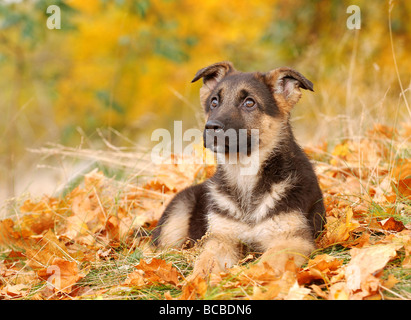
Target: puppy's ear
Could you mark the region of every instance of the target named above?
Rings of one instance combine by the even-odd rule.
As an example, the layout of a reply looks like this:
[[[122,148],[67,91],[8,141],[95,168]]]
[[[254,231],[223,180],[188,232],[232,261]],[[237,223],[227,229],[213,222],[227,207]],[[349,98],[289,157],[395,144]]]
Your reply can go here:
[[[191,82],[195,82],[201,78],[203,78],[203,85],[200,91],[200,98],[203,103],[208,95],[225,76],[231,72],[235,71],[234,67],[232,63],[228,61],[222,61],[224,62],[219,62],[211,65],[202,69],[197,72],[194,78]]]
[[[280,109],[286,112],[290,112],[293,106],[298,102],[301,97],[301,93],[300,88],[307,90],[313,91],[313,83],[307,79],[300,73],[290,68],[286,67],[283,67],[272,70],[264,75],[266,82],[274,96],[274,97],[279,104]]]

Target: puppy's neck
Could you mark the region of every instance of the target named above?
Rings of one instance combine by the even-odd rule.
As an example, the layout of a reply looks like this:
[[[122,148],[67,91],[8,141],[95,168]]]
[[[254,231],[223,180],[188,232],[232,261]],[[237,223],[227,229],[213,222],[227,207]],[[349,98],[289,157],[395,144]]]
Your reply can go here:
[[[251,197],[256,186],[261,184],[261,179],[268,182],[280,182],[288,177],[293,170],[297,169],[292,166],[293,159],[296,155],[296,151],[300,150],[295,140],[291,127],[287,121],[268,143],[264,145],[260,145],[258,149],[250,154],[248,161],[239,161],[236,163],[230,163],[226,161],[217,165],[217,172],[224,177],[224,180],[228,182],[231,188],[242,191],[243,196]],[[220,154],[220,156],[229,156]]]

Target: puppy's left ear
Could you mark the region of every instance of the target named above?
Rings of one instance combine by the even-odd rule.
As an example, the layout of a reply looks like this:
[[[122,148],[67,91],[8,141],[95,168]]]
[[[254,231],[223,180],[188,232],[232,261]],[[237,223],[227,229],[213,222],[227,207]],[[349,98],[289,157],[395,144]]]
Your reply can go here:
[[[300,88],[307,90],[313,91],[313,83],[298,72],[293,69],[286,67],[281,67],[268,72],[264,76],[267,84],[271,90],[276,100],[279,104],[280,109],[286,112],[290,112],[292,108],[300,99],[302,94]]]
[[[208,96],[221,80],[227,75],[236,71],[232,63],[228,61],[222,61],[224,62],[219,62],[211,65],[207,67],[200,69],[196,74],[194,78],[191,82],[195,82],[202,78],[203,80],[203,85],[200,90],[200,99],[204,106],[205,101]]]

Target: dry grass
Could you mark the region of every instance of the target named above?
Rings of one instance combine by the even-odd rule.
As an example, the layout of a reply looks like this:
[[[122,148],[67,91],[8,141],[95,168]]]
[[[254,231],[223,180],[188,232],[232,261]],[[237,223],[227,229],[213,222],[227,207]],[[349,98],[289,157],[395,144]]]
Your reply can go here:
[[[21,210],[25,199],[15,203],[8,215],[15,221],[14,231],[23,230],[29,226],[25,216],[52,212],[54,219],[53,233],[66,242],[69,261],[75,261],[84,276],[78,280],[73,290],[68,293],[57,292],[45,281],[36,276],[36,269],[26,256],[10,259],[11,252],[24,252],[24,245],[17,242],[8,244],[3,241],[1,254],[3,299],[169,299],[181,297],[185,293],[184,279],[191,271],[197,253],[196,249],[182,250],[155,251],[133,231],[137,225],[148,227],[158,219],[166,203],[183,185],[172,191],[170,181],[161,179],[166,175],[175,176],[177,172],[187,185],[203,180],[205,173],[189,167],[179,167],[172,165],[157,167],[144,160],[145,153],[137,153],[110,147],[107,151],[84,149],[76,149],[55,145],[34,151],[47,156],[93,160],[97,168],[104,169],[106,177],[100,174],[98,184],[93,184],[92,179],[79,175],[78,179],[70,180],[63,192],[53,198],[40,199],[38,203],[47,203],[51,211],[40,211],[31,205],[31,211]],[[319,241],[320,248],[312,254],[311,261],[317,256],[327,255],[342,262],[342,267],[347,266],[351,260],[351,251],[365,235],[369,237],[365,246],[382,243],[403,233],[387,230],[375,224],[391,217],[409,229],[411,222],[411,201],[396,188],[396,170],[400,159],[410,159],[409,126],[396,130],[382,126],[377,126],[361,139],[342,139],[335,146],[319,145],[305,148],[315,162],[321,186],[324,192],[328,216],[334,217],[335,228],[340,228],[349,207],[355,214],[351,223],[356,227],[348,230],[348,238],[340,238],[334,233],[333,224],[326,226],[332,236]],[[249,299],[270,296],[270,282],[265,282],[250,275],[248,270],[253,270],[258,253],[217,279],[211,278],[206,285],[206,290],[196,297],[202,299]],[[74,213],[78,186],[88,198],[94,193],[98,196],[90,198],[106,213],[106,220],[97,231],[90,230],[88,234],[95,242],[91,246],[84,243],[84,238],[59,234]],[[411,292],[410,268],[403,265],[409,254],[407,249],[400,249],[396,258],[384,267],[378,294],[382,299],[410,299]],[[171,262],[181,275],[180,284],[154,283],[142,287],[126,285],[125,280],[141,260],[149,261],[159,259]],[[111,216],[118,216],[121,212],[126,227],[119,238],[112,239],[107,228]],[[314,282],[326,295],[333,284],[329,282],[322,283],[317,281],[306,284],[303,288],[309,291],[305,299],[324,299],[310,287]],[[26,285],[24,294],[4,294],[6,286]],[[397,280],[394,286],[388,286],[384,281],[392,275]],[[32,239],[43,239],[45,231],[32,235]],[[144,179],[136,180],[136,175],[145,174]],[[143,222],[139,224],[134,222],[145,215]],[[288,279],[277,280],[284,286]],[[134,162],[136,156],[141,158]]]

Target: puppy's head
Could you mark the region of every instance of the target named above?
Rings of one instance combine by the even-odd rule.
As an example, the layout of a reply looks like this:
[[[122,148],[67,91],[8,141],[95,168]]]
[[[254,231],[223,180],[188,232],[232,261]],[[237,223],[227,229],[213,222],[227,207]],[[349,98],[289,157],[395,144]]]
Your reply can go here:
[[[259,148],[269,145],[281,132],[284,123],[288,123],[289,114],[293,106],[297,103],[301,96],[300,88],[313,91],[313,84],[301,74],[290,68],[284,67],[275,69],[266,73],[255,72],[250,74],[236,71],[231,62],[219,62],[199,70],[192,81],[203,79],[203,85],[200,91],[200,99],[205,111],[207,119],[204,132],[204,145],[215,152],[227,153],[234,152],[252,152],[253,129],[259,132],[258,144]],[[246,136],[245,140],[240,138]]]

